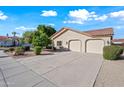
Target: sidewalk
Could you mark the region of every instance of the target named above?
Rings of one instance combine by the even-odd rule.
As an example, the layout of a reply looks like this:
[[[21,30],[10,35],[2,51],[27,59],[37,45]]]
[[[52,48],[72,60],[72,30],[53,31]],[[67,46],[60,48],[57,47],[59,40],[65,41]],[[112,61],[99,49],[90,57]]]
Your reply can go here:
[[[117,60],[115,61],[107,61],[103,63],[102,67],[98,76],[96,80],[95,87],[124,87],[124,60]]]

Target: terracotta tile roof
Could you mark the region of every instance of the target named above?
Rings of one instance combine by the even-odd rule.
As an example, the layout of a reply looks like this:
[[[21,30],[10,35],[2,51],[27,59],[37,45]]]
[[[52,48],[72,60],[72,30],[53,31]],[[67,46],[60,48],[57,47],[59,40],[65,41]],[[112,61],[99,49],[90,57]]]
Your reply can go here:
[[[124,39],[113,39],[112,42],[120,42],[124,43]]]
[[[4,36],[0,36],[0,40],[4,40],[8,38],[13,38],[13,36],[8,36],[10,37]],[[16,36],[15,38],[20,38]]]
[[[112,28],[105,28],[103,29],[94,30],[86,31],[85,31],[81,33],[86,33],[92,36],[112,36],[113,34],[114,33]]]
[[[58,33],[60,33],[58,32],[60,31],[56,32],[50,37],[53,37],[54,36]]]
[[[0,36],[0,40],[3,40],[9,38],[6,36]]]
[[[59,36],[66,31],[69,30],[76,32],[80,34],[92,37],[103,36],[112,36],[113,34],[114,33],[112,28],[107,28],[95,30],[85,31],[79,31],[66,27],[64,27],[50,37],[53,39]]]

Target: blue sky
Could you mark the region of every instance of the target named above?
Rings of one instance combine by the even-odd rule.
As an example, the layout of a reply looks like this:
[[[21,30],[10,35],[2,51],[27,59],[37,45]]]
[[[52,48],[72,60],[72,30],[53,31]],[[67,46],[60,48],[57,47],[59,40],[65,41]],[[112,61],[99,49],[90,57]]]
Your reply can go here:
[[[81,31],[85,31],[95,29],[105,28],[110,27],[114,28],[114,32],[115,32],[114,38],[124,38],[124,7],[122,6],[110,7],[104,6],[100,7],[96,6],[93,7],[89,6],[67,6],[69,7],[61,6],[45,6],[26,6],[4,6],[2,7],[1,5],[0,10],[0,35],[6,35],[7,33],[11,36],[11,32],[16,31],[20,37],[22,34],[22,33],[28,30],[33,30],[38,26],[36,25],[43,24],[50,25],[54,27],[57,30],[61,29],[63,27],[70,27]]]

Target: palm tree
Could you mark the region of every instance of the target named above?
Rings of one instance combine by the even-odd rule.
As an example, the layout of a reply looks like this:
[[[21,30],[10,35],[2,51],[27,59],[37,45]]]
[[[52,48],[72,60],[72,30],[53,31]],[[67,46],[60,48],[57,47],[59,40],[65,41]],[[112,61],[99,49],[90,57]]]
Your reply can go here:
[[[12,32],[13,36],[12,41],[13,39],[13,46],[17,46],[16,45],[15,37],[17,33],[16,32]]]
[[[15,37],[17,33],[16,32],[12,32],[13,36],[14,37]]]

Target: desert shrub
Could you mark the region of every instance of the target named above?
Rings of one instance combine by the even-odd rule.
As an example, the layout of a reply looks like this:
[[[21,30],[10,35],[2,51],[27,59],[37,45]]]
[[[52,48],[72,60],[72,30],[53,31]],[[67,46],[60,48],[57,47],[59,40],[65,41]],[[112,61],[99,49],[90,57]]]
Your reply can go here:
[[[15,50],[14,55],[16,56],[20,55],[24,55],[24,51],[25,52],[23,47],[16,47]]]
[[[103,55],[104,59],[111,60],[115,60],[119,58],[122,53],[123,55],[123,48],[120,46],[110,45],[112,46],[105,46],[103,49]]]
[[[8,51],[12,52],[16,49],[12,47],[8,49],[10,50]]]
[[[36,55],[40,55],[42,48],[41,46],[35,46],[34,48],[34,52]]]
[[[4,52],[9,52],[9,49],[5,49]]]

